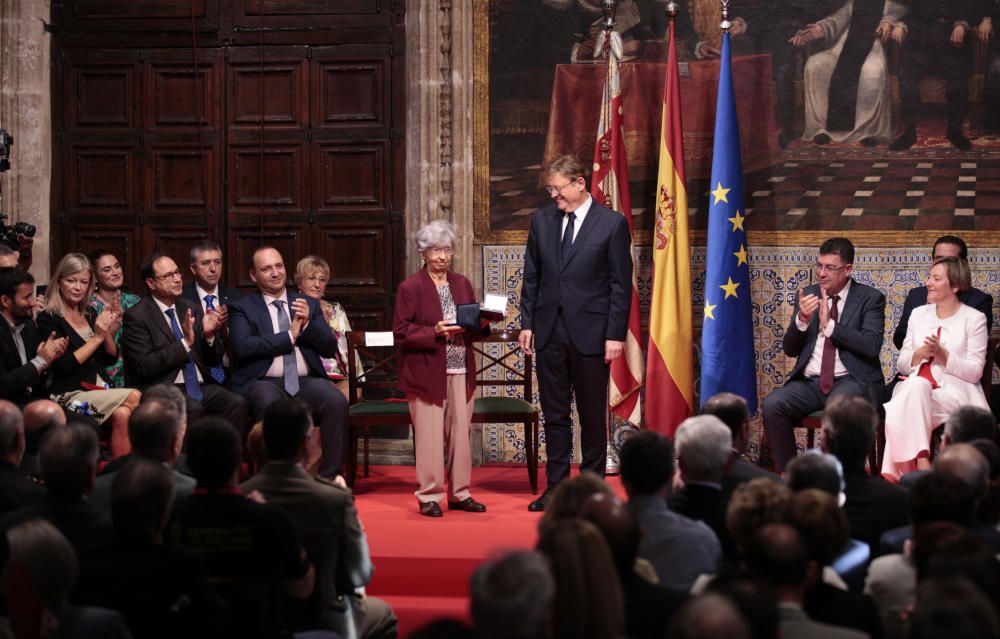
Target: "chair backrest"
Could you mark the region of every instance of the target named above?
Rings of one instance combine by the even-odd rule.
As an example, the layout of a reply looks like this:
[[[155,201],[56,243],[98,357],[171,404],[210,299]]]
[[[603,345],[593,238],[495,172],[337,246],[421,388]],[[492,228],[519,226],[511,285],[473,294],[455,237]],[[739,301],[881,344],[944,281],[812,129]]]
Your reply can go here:
[[[532,365],[532,356],[521,352],[518,343],[519,330],[511,330],[492,334],[486,337],[477,337],[471,345],[477,356],[477,369],[476,374],[477,386],[485,388],[498,388],[518,386],[523,394],[522,398],[529,402],[533,402]],[[519,368],[516,363],[523,357],[523,367]]]
[[[992,409],[992,390],[993,368],[997,349],[1000,342],[1000,338],[996,337],[989,337],[983,373],[981,379],[981,384],[984,391],[987,402],[990,403]]]
[[[348,350],[349,388],[350,403],[354,404],[360,399],[371,400],[402,396],[397,387],[399,368],[399,350],[390,332],[350,331],[347,335]],[[360,357],[362,369],[358,370],[358,361]]]

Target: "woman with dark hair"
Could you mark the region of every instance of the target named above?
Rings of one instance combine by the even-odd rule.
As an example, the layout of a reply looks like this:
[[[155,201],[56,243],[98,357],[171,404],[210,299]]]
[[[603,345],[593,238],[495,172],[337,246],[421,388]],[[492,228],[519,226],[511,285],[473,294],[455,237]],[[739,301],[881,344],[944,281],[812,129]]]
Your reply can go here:
[[[140,296],[123,291],[124,280],[123,270],[116,256],[108,250],[96,250],[88,256],[94,269],[95,288],[87,307],[97,316],[108,306],[120,315],[140,301]],[[125,387],[121,342],[122,329],[120,325],[114,336],[114,341],[118,349],[117,360],[104,369],[110,384],[117,389]]]

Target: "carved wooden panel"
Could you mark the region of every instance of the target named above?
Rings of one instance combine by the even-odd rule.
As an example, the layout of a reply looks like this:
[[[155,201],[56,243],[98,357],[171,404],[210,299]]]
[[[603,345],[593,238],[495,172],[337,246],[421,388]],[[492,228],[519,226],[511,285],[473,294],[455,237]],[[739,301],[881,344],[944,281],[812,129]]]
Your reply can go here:
[[[69,169],[67,176],[68,209],[70,213],[89,212],[104,215],[126,215],[134,213],[138,205],[139,177],[139,164],[135,149],[130,147],[94,146],[74,145],[69,151]]]
[[[158,225],[151,225],[143,226],[141,237],[142,252],[144,257],[156,252],[164,253],[173,259],[185,278],[185,282],[191,281],[191,275],[189,267],[189,258],[190,248],[195,242],[206,238],[205,229],[195,227],[185,228],[170,224]]]
[[[202,136],[216,137],[211,134],[222,127],[222,70],[221,50],[199,50],[197,83],[195,79],[193,55],[190,51],[157,51],[146,57],[143,100],[145,108],[144,120],[145,128],[155,133],[171,134],[181,132],[198,133],[199,116],[203,125]]]
[[[67,65],[63,115],[64,125],[68,130],[97,130],[104,129],[131,130],[137,126],[136,115],[137,96],[139,92],[139,68],[137,63],[126,58],[135,56],[128,55],[113,62],[89,59],[78,59],[73,55],[68,55],[64,61]]]
[[[313,112],[314,127],[323,128],[337,128],[388,127],[389,110],[391,61],[388,52],[388,47],[365,47],[372,50],[372,57],[345,52],[338,48],[318,48],[314,53],[312,62]]]
[[[174,0],[73,0],[54,7],[53,12],[57,14],[61,23],[68,31],[180,31],[190,33],[193,18],[196,31],[209,31],[217,29],[219,24],[219,0],[188,0],[181,2]]]
[[[303,212],[307,205],[309,160],[303,144],[290,143],[267,143],[263,149],[263,162],[259,144],[232,145],[229,154],[229,208],[231,213],[258,213],[263,205],[264,211],[278,210],[291,214]]]
[[[139,265],[144,257],[138,239],[138,227],[130,226],[110,227],[85,225],[76,227],[72,232],[65,232],[64,239],[65,252],[79,252],[87,254],[99,249],[111,251],[118,259],[124,270],[126,281],[126,289],[144,293],[145,285],[138,279]],[[54,256],[56,262],[59,256]]]
[[[357,214],[361,212],[387,214],[389,209],[389,195],[390,153],[388,140],[364,142],[330,142],[314,144],[313,197],[317,213]]]
[[[262,0],[234,0],[233,24],[238,29],[281,28],[290,30],[297,29],[317,29],[329,28],[332,32],[355,28],[387,28],[393,23],[389,0]],[[335,35],[327,32],[324,36]]]
[[[250,260],[255,250],[261,246],[267,245],[275,248],[282,254],[289,286],[294,286],[294,273],[297,260],[309,253],[309,228],[307,224],[284,226],[280,229],[266,228],[262,231],[258,228],[230,228],[228,242],[229,250],[226,256],[226,265],[229,275],[227,280],[242,288],[255,289],[256,286],[249,277]]]
[[[252,48],[234,50],[230,57],[228,77],[229,89],[228,122],[231,127],[246,128],[255,131],[260,128],[263,113],[263,126],[267,129],[306,129],[309,125],[309,98],[307,53],[304,47],[269,47],[261,65],[261,50]]]
[[[184,145],[152,145],[148,152],[149,160],[145,165],[145,210],[151,215],[204,215],[207,210],[218,210],[218,159],[212,148],[200,149],[198,145],[189,143]]]
[[[370,306],[345,304],[344,306],[350,322],[352,330],[365,331],[384,331],[391,330],[392,313],[392,309],[384,306]],[[332,295],[329,299],[336,299]]]
[[[328,287],[334,299],[339,295],[382,295],[394,292],[391,278],[390,257],[391,238],[388,222],[380,223],[327,226],[320,227],[314,237],[313,250],[329,263],[332,275]]]

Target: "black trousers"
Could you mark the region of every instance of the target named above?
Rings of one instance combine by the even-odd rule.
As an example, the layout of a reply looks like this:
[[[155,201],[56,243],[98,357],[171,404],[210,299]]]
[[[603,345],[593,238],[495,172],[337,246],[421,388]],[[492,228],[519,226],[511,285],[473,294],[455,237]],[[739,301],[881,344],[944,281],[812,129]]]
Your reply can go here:
[[[239,435],[242,443],[248,431],[249,406],[245,398],[217,384],[202,383],[203,399],[199,402],[186,395],[184,384],[178,384],[177,386],[185,396],[187,407],[187,417],[189,425],[204,415],[220,416],[231,423]]]
[[[596,355],[584,355],[573,346],[567,329],[560,314],[550,338],[543,348],[538,350],[537,363],[540,396],[543,413],[547,455],[546,474],[548,485],[554,486],[568,476],[572,447],[572,422],[570,409],[571,399],[574,392],[581,425],[581,445],[582,451],[581,470],[594,472],[603,477],[606,469],[607,424],[607,395],[610,369],[604,362],[603,353]]]
[[[903,49],[900,76],[901,119],[906,127],[915,127],[920,103],[919,82],[929,70],[935,70],[943,75],[946,81],[947,123],[949,131],[961,132],[963,122],[968,110],[968,99],[972,60],[971,43],[978,37],[974,31],[967,32],[962,46],[957,49],[950,44],[953,22],[938,21],[925,25],[914,25],[911,29]]]

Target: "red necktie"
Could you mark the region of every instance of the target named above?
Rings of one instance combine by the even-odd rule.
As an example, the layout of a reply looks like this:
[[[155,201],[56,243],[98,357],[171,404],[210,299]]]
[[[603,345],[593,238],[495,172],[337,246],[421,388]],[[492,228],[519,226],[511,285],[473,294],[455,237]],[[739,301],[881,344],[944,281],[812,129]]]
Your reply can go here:
[[[931,370],[931,366],[934,361],[934,357],[932,356],[922,363],[918,369],[917,376],[927,379],[931,384],[933,389],[939,388],[939,386],[932,374]],[[936,337],[940,338],[941,329],[938,326]]]
[[[823,394],[829,394],[834,385],[834,377],[836,350],[831,338],[825,338],[821,363],[819,388]],[[830,319],[836,321],[838,318],[838,305],[839,296],[834,294],[831,298]]]

